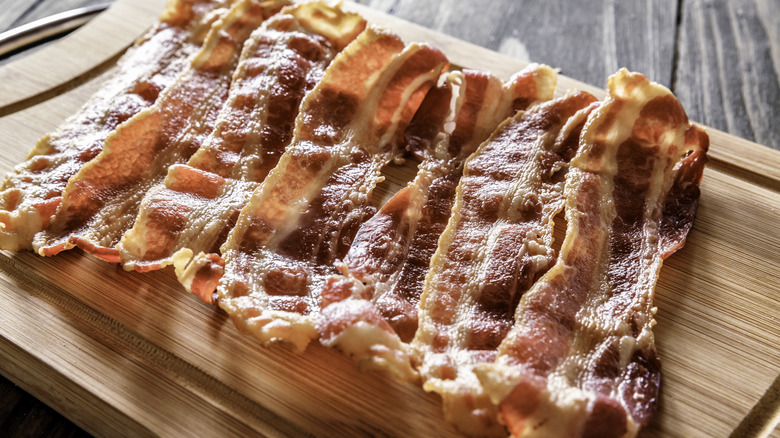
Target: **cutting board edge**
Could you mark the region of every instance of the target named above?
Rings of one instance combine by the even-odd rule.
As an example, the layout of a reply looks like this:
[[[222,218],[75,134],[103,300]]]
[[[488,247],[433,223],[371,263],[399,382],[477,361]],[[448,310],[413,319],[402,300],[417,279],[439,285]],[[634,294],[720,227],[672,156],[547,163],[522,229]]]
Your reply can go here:
[[[230,434],[241,435],[249,432],[265,436],[306,436],[305,432],[264,405],[248,398],[210,373],[163,347],[89,303],[81,300],[43,276],[27,271],[25,262],[15,260],[14,253],[0,250],[0,285],[7,290],[5,283],[13,283],[18,299],[11,305],[0,308],[0,321],[14,321],[14,310],[25,309],[38,324],[28,330],[34,335],[7,327],[0,332],[0,372],[28,392],[52,407],[88,432],[101,436],[156,436],[185,431],[189,423],[207,427],[215,435],[225,431],[224,425],[215,421],[205,421],[201,418],[232,418]],[[71,362],[75,356],[58,352],[57,347],[48,345],[50,340],[35,332],[55,333],[67,339],[55,339],[54,344],[67,341],[71,347],[79,349],[86,358],[99,357],[99,361],[79,366]],[[161,391],[170,397],[176,417],[160,416],[143,400],[160,395]],[[121,369],[139,383],[134,390],[128,390],[123,382],[107,379],[114,369]],[[164,388],[153,383],[165,383]]]
[[[769,157],[780,157],[780,152],[775,151],[764,146],[759,145],[730,135],[731,134],[722,133],[724,138],[732,137],[746,143],[752,143],[756,148],[760,148],[766,151],[761,152],[770,152]],[[598,90],[597,88],[583,84],[585,89]],[[482,50],[488,51],[495,54],[496,53],[477,46],[473,46],[476,48]],[[582,84],[578,82],[567,78],[566,78],[565,78],[575,84]],[[759,158],[762,160],[766,160],[766,155],[763,155]],[[509,59],[513,59],[514,58],[509,58],[504,55],[496,54]],[[427,32],[435,32],[428,30],[426,29]],[[515,62],[520,63],[518,60],[514,60]],[[751,182],[751,184],[756,184],[755,182]],[[49,366],[44,363],[43,366]],[[455,38],[446,36],[444,37],[451,38]],[[739,151],[735,151],[736,154]],[[125,0],[119,0],[122,1],[127,1]],[[715,135],[720,135],[719,133]],[[706,128],[709,130],[710,128]],[[603,93],[603,91],[600,92]]]
[[[131,44],[147,30],[162,10],[165,0],[149,0],[141,2],[129,0],[117,0],[110,7],[83,26],[53,43],[29,55],[11,62],[0,67],[0,116],[8,115],[42,102],[91,80],[102,73],[122,55]],[[107,29],[112,29],[114,38],[101,39],[100,44],[95,44],[94,34],[105,34]],[[16,85],[21,77],[31,82],[27,86],[21,87]],[[77,58],[71,55],[75,53],[81,53]]]

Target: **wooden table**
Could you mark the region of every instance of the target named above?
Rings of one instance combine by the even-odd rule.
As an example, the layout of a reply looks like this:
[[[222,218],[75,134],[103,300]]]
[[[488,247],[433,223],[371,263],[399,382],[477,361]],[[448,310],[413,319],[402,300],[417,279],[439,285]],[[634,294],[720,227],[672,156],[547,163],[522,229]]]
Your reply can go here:
[[[645,73],[652,79],[671,88],[680,99],[691,119],[773,148],[780,149],[780,4],[775,0],[736,1],[656,0],[570,2],[563,0],[476,0],[359,0],[363,4],[424,26],[526,61],[542,62],[558,68],[565,75],[602,88],[607,76],[622,66]],[[3,377],[0,381],[0,434],[31,436],[81,436],[87,433]],[[0,31],[75,7],[104,3],[100,0],[0,0]],[[16,59],[30,52],[13,55]]]

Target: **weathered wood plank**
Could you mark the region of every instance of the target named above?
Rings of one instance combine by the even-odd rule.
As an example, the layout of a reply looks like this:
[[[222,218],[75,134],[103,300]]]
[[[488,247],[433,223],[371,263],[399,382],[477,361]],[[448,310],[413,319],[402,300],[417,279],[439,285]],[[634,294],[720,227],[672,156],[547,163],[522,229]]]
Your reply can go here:
[[[523,1],[501,0],[491,2],[463,0],[358,0],[363,4],[482,46],[528,61],[542,62],[561,69],[562,74],[602,88],[607,76],[621,66],[638,71],[669,87],[679,96],[691,119],[780,150],[780,130],[775,122],[780,119],[780,0],[682,0],[682,11],[675,0],[632,1],[618,2],[608,0],[581,2],[530,0]]]
[[[680,35],[678,43],[678,60],[675,72],[674,90],[689,113],[697,121],[747,139],[775,148],[780,150],[780,76],[780,1],[774,0],[687,0],[683,4]]]
[[[526,61],[542,62],[560,69],[565,75],[599,87],[604,87],[607,76],[622,66],[642,72],[659,82],[669,86],[671,79],[677,9],[677,0],[635,0],[619,2],[604,0],[581,2],[534,0],[519,1],[515,0],[482,1],[464,0],[361,0],[357,2],[453,36]]]
[[[0,31],[3,31],[16,25],[21,22],[25,22],[23,17],[31,11],[32,2],[28,0],[0,0]]]

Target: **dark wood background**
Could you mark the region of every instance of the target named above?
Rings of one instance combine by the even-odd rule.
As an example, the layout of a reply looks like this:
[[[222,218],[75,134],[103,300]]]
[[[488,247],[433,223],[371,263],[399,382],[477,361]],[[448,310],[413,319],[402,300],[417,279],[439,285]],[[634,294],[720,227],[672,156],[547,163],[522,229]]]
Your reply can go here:
[[[427,27],[523,60],[544,63],[560,69],[561,74],[604,88],[608,76],[622,66],[640,72],[669,87],[679,98],[691,119],[704,124],[776,149],[780,146],[780,0],[593,0],[573,2],[562,0],[358,0],[358,2]],[[8,380],[0,377],[0,436],[84,437],[85,432]],[[107,0],[0,0],[0,32],[72,8],[105,3]],[[0,65],[30,52],[26,51],[0,58]]]

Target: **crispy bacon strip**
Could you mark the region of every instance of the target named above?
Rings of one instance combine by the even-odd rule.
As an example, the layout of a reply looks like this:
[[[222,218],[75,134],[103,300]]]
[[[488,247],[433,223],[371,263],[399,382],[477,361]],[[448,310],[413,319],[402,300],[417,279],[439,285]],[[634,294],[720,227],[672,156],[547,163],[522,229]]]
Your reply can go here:
[[[278,11],[282,5],[281,1],[260,2],[252,0],[242,0],[235,3],[228,13],[215,24],[209,33],[200,52],[194,58],[191,64],[160,97],[153,106],[149,107],[118,127],[106,140],[103,151],[71,178],[63,193],[62,204],[48,229],[36,235],[32,246],[42,255],[51,256],[76,245],[89,252],[108,261],[119,262],[118,252],[115,248],[124,232],[132,227],[142,196],[163,178],[169,165],[185,161],[199,147],[213,130],[216,116],[227,97],[232,72],[237,64],[243,43],[261,22]]]
[[[538,105],[504,122],[466,163],[449,223],[439,240],[439,247],[432,260],[419,305],[419,327],[412,344],[418,356],[424,390],[437,392],[442,396],[446,418],[468,434],[502,434],[504,430],[497,420],[495,408],[483,391],[474,373],[477,364],[493,360],[500,342],[512,326],[514,309],[520,298],[536,279],[553,264],[555,256],[552,248],[554,217],[563,207],[563,173],[576,150],[578,137],[595,97],[583,92],[573,92],[565,97]]]
[[[220,113],[213,133],[187,163],[170,167],[164,182],[149,191],[142,202],[140,212],[133,228],[123,236],[119,249],[126,269],[147,271],[174,264],[179,273],[185,272],[194,254],[203,253],[199,260],[214,260],[242,208],[253,192],[277,163],[291,139],[298,108],[305,94],[314,87],[333,58],[365,28],[365,21],[358,14],[348,13],[320,2],[310,2],[284,10],[267,21],[255,31],[245,45],[241,59],[234,75],[229,98]],[[217,285],[215,279],[205,284],[194,279],[185,286],[208,302]]]
[[[27,159],[6,176],[0,189],[0,248],[10,250],[31,249],[33,236],[47,227],[61,202],[63,191],[70,177],[102,150],[105,139],[121,123],[155,102],[160,92],[172,84],[179,73],[185,69],[202,44],[206,33],[216,19],[227,11],[226,7],[234,0],[170,0],[158,23],[118,61],[116,74],[72,116],[53,132],[43,137],[29,154]]]
[[[386,367],[403,381],[415,377],[407,347],[417,329],[417,307],[430,261],[437,247],[438,240],[448,221],[464,162],[503,120],[535,102],[551,99],[554,91],[557,75],[550,67],[534,65],[516,74],[506,85],[491,74],[471,71],[449,73],[442,84],[429,92],[406,132],[407,146],[423,158],[418,174],[411,184],[397,193],[375,216],[362,225],[340,268],[342,275],[330,278],[322,292],[323,310],[319,328],[323,344],[340,348],[364,366]],[[371,321],[382,321],[378,326]]]
[[[238,327],[265,341],[285,339],[301,350],[317,335],[316,324],[321,289],[326,278],[336,272],[333,263],[345,254],[359,225],[374,212],[370,204],[370,193],[381,178],[381,169],[398,154],[399,138],[428,90],[448,63],[443,54],[430,46],[413,44],[405,48],[398,36],[378,28],[370,27],[333,60],[322,80],[305,99],[298,117],[293,141],[276,167],[257,190],[241,214],[222,251],[225,261],[225,271],[218,288],[219,303],[233,318]],[[205,272],[220,270],[218,266]]]
[[[581,138],[579,151],[568,174],[565,191],[568,228],[558,261],[520,301],[514,327],[501,345],[495,363],[483,364],[477,372],[492,400],[500,405],[501,417],[514,436],[622,437],[635,435],[639,428],[648,423],[657,405],[660,376],[660,366],[651,329],[654,323],[653,292],[663,259],[682,246],[693,221],[708,144],[705,132],[690,124],[681,106],[670,91],[640,75],[622,70],[608,80],[609,95],[603,105],[591,114]]]

